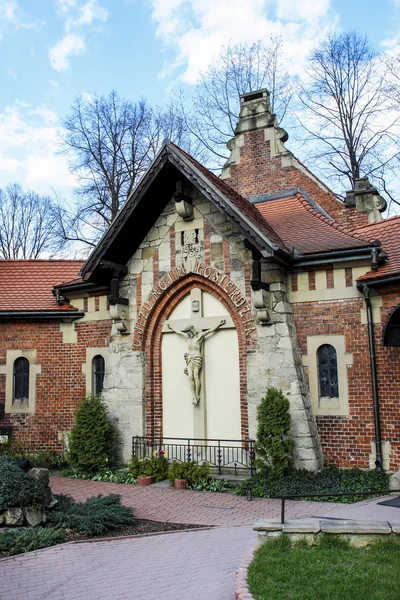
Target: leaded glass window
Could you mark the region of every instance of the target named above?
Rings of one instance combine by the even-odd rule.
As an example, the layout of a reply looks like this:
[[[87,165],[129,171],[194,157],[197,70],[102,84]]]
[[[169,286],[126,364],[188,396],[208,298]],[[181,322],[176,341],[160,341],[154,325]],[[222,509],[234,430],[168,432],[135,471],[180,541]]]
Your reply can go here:
[[[93,385],[93,393],[96,395],[101,394],[103,390],[103,386],[105,369],[105,362],[103,356],[99,355],[95,355],[92,361]]]
[[[318,348],[317,354],[318,360],[319,388],[319,396],[322,397],[339,398],[338,378],[337,357],[335,348],[331,345],[325,344]]]
[[[14,380],[14,400],[29,400],[29,361],[24,357],[18,357],[14,362],[13,370]]]

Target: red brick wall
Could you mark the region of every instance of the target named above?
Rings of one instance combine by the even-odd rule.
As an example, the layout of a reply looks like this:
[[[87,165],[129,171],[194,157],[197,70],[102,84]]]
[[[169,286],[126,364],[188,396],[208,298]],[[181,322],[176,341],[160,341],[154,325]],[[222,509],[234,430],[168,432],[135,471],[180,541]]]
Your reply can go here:
[[[315,201],[333,218],[338,222],[349,227],[355,227],[366,225],[368,221],[367,214],[358,212],[354,209],[348,208],[323,186],[316,177],[312,176],[305,167],[299,168],[292,166],[282,167],[282,160],[280,156],[271,157],[270,142],[264,140],[264,130],[255,130],[244,134],[244,144],[240,149],[240,163],[231,167],[231,177],[225,181],[237,191],[245,197],[273,192],[292,187],[299,187],[303,190]]]
[[[369,468],[370,441],[375,439],[374,432],[369,352],[367,325],[361,323],[360,309],[365,305],[362,298],[335,301],[295,303],[293,307],[301,355],[307,354],[307,335],[345,335],[345,351],[353,354],[353,365],[347,367],[349,396],[349,416],[317,416],[317,422],[325,462],[336,466]],[[375,326],[375,337],[377,360],[379,393],[381,406],[381,422],[382,440],[391,442],[390,470],[397,470],[400,466],[400,348],[382,347],[382,331],[388,315],[394,306],[400,302],[400,290],[383,295],[382,323]]]
[[[58,321],[43,321],[41,322],[22,322],[0,323],[0,364],[6,364],[6,350],[20,349],[37,351],[37,362],[41,367],[41,373],[36,376],[36,414],[6,414],[4,419],[0,421],[0,427],[13,427],[12,438],[34,451],[51,449],[61,450],[61,444],[58,440],[58,431],[68,431],[72,426],[74,410],[86,392],[86,378],[82,371],[82,366],[86,361],[86,347],[108,347],[111,328],[110,321],[76,322],[75,326],[78,334],[78,344],[64,344]],[[0,403],[5,403],[5,391],[6,375],[0,375]]]

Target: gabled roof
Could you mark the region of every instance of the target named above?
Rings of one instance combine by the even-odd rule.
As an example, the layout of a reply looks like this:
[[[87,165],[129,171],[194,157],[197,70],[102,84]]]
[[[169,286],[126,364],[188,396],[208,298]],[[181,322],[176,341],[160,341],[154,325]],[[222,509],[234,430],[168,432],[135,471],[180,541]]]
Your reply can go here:
[[[69,311],[75,311],[74,307],[68,304],[58,305],[52,291],[53,287],[70,280],[75,277],[83,265],[83,261],[67,260],[35,260],[0,260],[0,312],[5,311],[9,312],[32,311],[58,312],[62,314]]]
[[[262,254],[279,256],[284,260],[290,258],[289,250],[281,239],[260,214],[248,201],[185,152],[172,143],[167,143],[160,151],[150,167],[85,264],[81,272],[84,278],[97,269],[96,277],[102,276],[98,269],[101,261],[105,259],[126,264],[160,213],[175,191],[176,181],[183,176],[200,190],[206,198],[221,210],[225,215]]]
[[[286,197],[282,191],[280,198],[257,202],[254,205],[265,219],[290,249],[301,254],[308,254],[365,247],[370,246],[375,239],[374,232],[361,232],[357,230],[351,230],[337,223],[324,212],[315,202],[308,198],[306,194],[292,189]]]
[[[375,271],[370,271],[358,279],[357,281],[386,279],[400,274],[400,216],[396,216],[382,221],[357,228],[354,232],[371,237],[375,237],[381,241],[383,250],[388,254],[388,259],[386,263],[382,265]]]

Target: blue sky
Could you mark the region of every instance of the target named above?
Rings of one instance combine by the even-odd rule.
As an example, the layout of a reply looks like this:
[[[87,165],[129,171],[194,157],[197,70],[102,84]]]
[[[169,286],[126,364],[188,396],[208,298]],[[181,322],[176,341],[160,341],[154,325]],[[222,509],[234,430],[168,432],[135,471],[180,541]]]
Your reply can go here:
[[[107,93],[113,88],[121,95],[131,99],[145,97],[155,104],[168,100],[174,88],[185,86],[188,93],[193,88],[200,70],[204,69],[222,45],[232,42],[252,42],[272,34],[282,35],[292,71],[301,74],[301,65],[307,53],[320,38],[333,29],[357,28],[358,32],[365,32],[379,49],[397,46],[400,30],[400,0],[0,0],[0,187],[14,181],[42,193],[57,192],[68,196],[74,184],[73,176],[69,174],[66,157],[57,153],[57,134],[74,98],[82,94]]]

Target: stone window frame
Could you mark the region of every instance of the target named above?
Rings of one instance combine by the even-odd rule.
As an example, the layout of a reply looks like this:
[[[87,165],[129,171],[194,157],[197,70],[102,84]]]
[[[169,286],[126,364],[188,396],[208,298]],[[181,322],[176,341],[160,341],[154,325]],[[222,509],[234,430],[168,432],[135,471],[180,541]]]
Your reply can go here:
[[[87,347],[86,350],[86,362],[82,366],[82,372],[86,378],[86,393],[94,393],[93,366],[93,360],[95,356],[100,355],[103,357],[105,364],[105,370],[106,372],[109,352],[108,347]]]
[[[0,374],[6,375],[6,385],[5,412],[9,414],[34,414],[36,409],[36,377],[41,374],[41,365],[37,364],[37,350],[6,350],[6,365],[0,365]],[[14,400],[14,364],[17,359],[23,357],[29,361],[29,396],[28,400]]]
[[[307,336],[307,355],[302,356],[303,365],[308,368],[310,394],[313,411],[315,416],[348,416],[349,412],[347,367],[353,364],[353,354],[345,351],[345,335],[317,335],[315,336]],[[333,346],[336,351],[339,391],[339,398],[320,398],[319,387],[318,349],[325,344]]]

